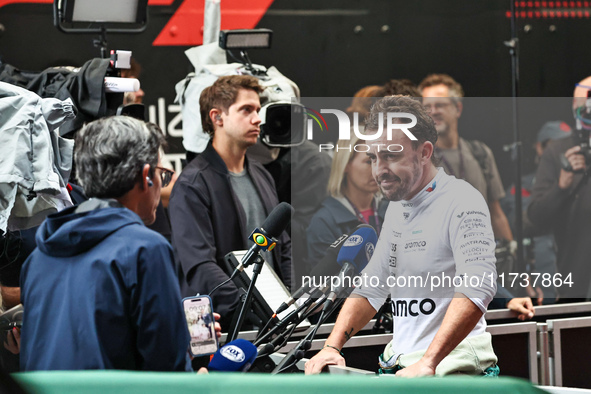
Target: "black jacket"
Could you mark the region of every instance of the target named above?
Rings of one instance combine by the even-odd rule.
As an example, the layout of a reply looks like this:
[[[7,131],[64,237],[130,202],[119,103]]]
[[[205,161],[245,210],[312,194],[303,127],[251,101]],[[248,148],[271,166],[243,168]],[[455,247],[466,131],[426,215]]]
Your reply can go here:
[[[210,142],[205,151],[194,159],[183,171],[176,182],[170,198],[169,209],[172,231],[172,240],[183,297],[192,296],[198,293],[207,294],[217,285],[228,278],[223,260],[224,256],[231,251],[249,249],[245,241],[251,229],[246,229],[246,215],[231,185],[229,170]],[[267,215],[278,203],[274,183],[269,173],[258,162],[245,159],[245,165],[259,195]],[[223,323],[231,320],[234,309],[238,306],[239,292],[232,282],[215,291],[212,297],[214,310],[222,315],[222,328],[227,330]],[[278,247],[274,249],[275,271],[288,287],[291,281],[291,244],[288,234],[284,231],[280,237]]]
[[[552,230],[557,244],[557,268],[563,280],[570,274],[573,285],[564,284],[556,287],[562,298],[588,298],[590,294],[591,274],[589,266],[591,251],[591,244],[588,239],[591,229],[591,184],[587,176],[581,173],[575,174],[573,183],[570,188],[563,190],[559,188],[558,184],[561,168],[560,159],[569,148],[579,144],[579,137],[575,134],[570,137],[551,142],[542,155],[536,174],[531,203],[527,212],[530,221],[535,225]],[[589,170],[589,159],[587,165]]]

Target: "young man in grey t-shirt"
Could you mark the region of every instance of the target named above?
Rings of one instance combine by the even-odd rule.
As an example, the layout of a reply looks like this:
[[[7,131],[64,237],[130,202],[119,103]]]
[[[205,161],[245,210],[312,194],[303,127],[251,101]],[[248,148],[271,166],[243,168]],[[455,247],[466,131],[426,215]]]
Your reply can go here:
[[[175,250],[182,295],[208,294],[218,285],[228,279],[223,256],[232,251],[248,249],[252,244],[248,237],[255,227],[259,227],[278,202],[273,179],[260,163],[246,158],[246,149],[255,144],[259,136],[261,119],[258,114],[261,107],[259,95],[263,89],[255,77],[242,75],[222,76],[211,86],[203,90],[200,99],[200,107],[203,130],[213,136],[206,149],[188,164],[175,184],[169,205],[172,233],[172,243]],[[214,310],[222,315],[221,323],[223,331],[229,329],[234,312],[239,306],[239,291],[233,283],[227,283],[212,294]],[[264,256],[288,288],[291,282],[291,244],[288,234],[284,231],[279,238],[278,246],[271,252],[272,257]]]

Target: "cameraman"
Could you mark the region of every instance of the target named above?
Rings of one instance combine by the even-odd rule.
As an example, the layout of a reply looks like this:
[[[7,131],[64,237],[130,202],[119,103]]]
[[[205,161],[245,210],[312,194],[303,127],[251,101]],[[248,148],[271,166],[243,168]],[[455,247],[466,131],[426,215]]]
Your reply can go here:
[[[559,283],[555,283],[562,302],[578,302],[589,298],[589,290],[591,282],[591,271],[588,266],[591,244],[588,240],[588,236],[591,232],[591,185],[588,181],[588,152],[590,127],[582,117],[590,117],[586,114],[587,94],[591,89],[591,77],[588,77],[575,86],[573,104],[573,109],[578,129],[569,137],[554,141],[547,147],[542,156],[537,170],[532,199],[527,213],[530,220],[535,226],[545,226],[553,231],[557,246],[557,264]],[[588,148],[582,150],[582,145]]]

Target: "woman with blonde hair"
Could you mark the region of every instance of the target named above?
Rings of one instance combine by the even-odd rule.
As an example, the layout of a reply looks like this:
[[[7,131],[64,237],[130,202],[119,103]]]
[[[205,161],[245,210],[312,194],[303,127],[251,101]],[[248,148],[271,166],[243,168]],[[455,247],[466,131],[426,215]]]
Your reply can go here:
[[[307,230],[308,250],[309,261],[313,267],[324,255],[329,245],[333,243],[341,234],[351,234],[358,225],[362,223],[371,224],[379,233],[387,205],[385,200],[381,205],[377,194],[379,189],[371,173],[371,161],[364,152],[356,152],[354,146],[364,142],[355,136],[352,140],[340,140],[337,145],[337,149],[334,155],[328,185],[328,197],[324,200],[321,207],[312,219]]]

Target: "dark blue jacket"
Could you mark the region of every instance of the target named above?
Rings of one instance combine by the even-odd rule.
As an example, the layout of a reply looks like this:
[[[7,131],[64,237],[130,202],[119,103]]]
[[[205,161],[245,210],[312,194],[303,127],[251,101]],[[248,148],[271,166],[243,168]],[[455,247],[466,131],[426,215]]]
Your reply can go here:
[[[111,369],[173,371],[191,370],[187,352],[190,338],[181,304],[180,290],[175,274],[171,247],[164,238],[146,227],[135,213],[123,207],[110,207],[76,213],[76,206],[48,217],[36,234],[37,247],[25,263],[21,273],[21,297],[24,308],[21,349],[21,371],[45,370]]]

